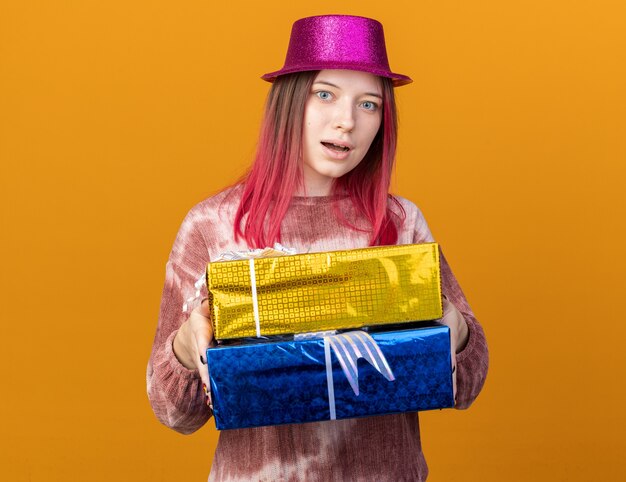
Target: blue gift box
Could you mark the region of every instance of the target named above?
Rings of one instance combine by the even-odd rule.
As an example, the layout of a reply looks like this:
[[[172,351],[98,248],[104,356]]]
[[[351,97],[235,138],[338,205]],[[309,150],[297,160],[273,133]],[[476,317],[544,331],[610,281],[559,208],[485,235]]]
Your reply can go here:
[[[332,337],[285,341],[249,340],[245,344],[221,345],[207,350],[214,415],[218,430],[281,424],[298,423],[453,407],[454,403],[452,380],[449,327],[437,324],[417,328],[369,333],[388,362],[389,372],[377,356],[368,356],[366,352],[374,351],[370,346],[354,347],[349,335]],[[363,358],[350,362],[345,356],[355,352],[375,361],[381,372]],[[352,332],[354,339],[368,337],[363,331]],[[347,350],[337,349],[337,345],[348,346]]]

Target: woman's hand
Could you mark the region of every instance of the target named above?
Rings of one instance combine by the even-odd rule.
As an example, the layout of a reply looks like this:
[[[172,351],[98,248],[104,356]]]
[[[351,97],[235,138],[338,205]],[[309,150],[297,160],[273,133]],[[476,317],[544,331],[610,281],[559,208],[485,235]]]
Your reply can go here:
[[[450,328],[451,349],[452,357],[453,381],[453,388],[455,400],[456,400],[456,354],[463,350],[468,341],[469,331],[463,316],[455,306],[443,295],[443,316],[440,321],[443,324]]]
[[[443,295],[443,316],[441,322],[449,327],[451,332],[451,347],[458,353],[463,350],[468,341],[469,333],[467,325],[460,311]]]
[[[209,385],[208,372],[206,364],[206,350],[213,342],[213,331],[210,319],[209,305],[208,300],[204,300],[199,307],[193,310],[187,321],[184,322],[179,329],[173,341],[173,351],[180,363],[190,370],[198,369],[203,383],[207,388]]]

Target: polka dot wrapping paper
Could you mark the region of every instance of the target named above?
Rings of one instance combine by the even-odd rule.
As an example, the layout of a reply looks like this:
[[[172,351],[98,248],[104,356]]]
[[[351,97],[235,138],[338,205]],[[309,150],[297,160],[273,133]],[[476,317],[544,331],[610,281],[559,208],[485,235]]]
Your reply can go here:
[[[317,331],[359,328],[365,326],[438,319],[442,317],[441,284],[438,243],[426,243],[410,245],[387,246],[256,259],[216,262],[207,264],[207,284],[215,338],[219,340],[246,337],[301,333]]]

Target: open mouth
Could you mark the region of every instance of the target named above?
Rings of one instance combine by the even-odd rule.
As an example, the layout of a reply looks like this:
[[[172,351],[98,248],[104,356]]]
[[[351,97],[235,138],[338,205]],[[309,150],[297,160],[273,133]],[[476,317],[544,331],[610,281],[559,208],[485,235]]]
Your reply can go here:
[[[332,150],[339,152],[347,152],[351,149],[350,148],[346,146],[342,146],[335,144],[327,142],[321,142],[324,146]]]

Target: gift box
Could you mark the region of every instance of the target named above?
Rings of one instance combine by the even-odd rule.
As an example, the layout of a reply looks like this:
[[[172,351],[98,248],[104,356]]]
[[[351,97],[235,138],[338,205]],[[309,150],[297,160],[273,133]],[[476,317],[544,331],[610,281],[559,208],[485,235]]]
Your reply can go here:
[[[361,327],[375,323],[382,324],[437,319],[442,316],[441,287],[438,244],[434,243],[376,247],[350,250],[209,263],[207,267],[207,285],[215,338],[219,340],[255,336],[264,336]]]
[[[357,331],[311,339],[274,341],[253,339],[251,343],[218,346],[207,350],[214,418],[218,430],[281,424],[300,423],[452,407],[454,403],[452,377],[449,327],[442,325],[435,324],[418,328],[370,333]]]

